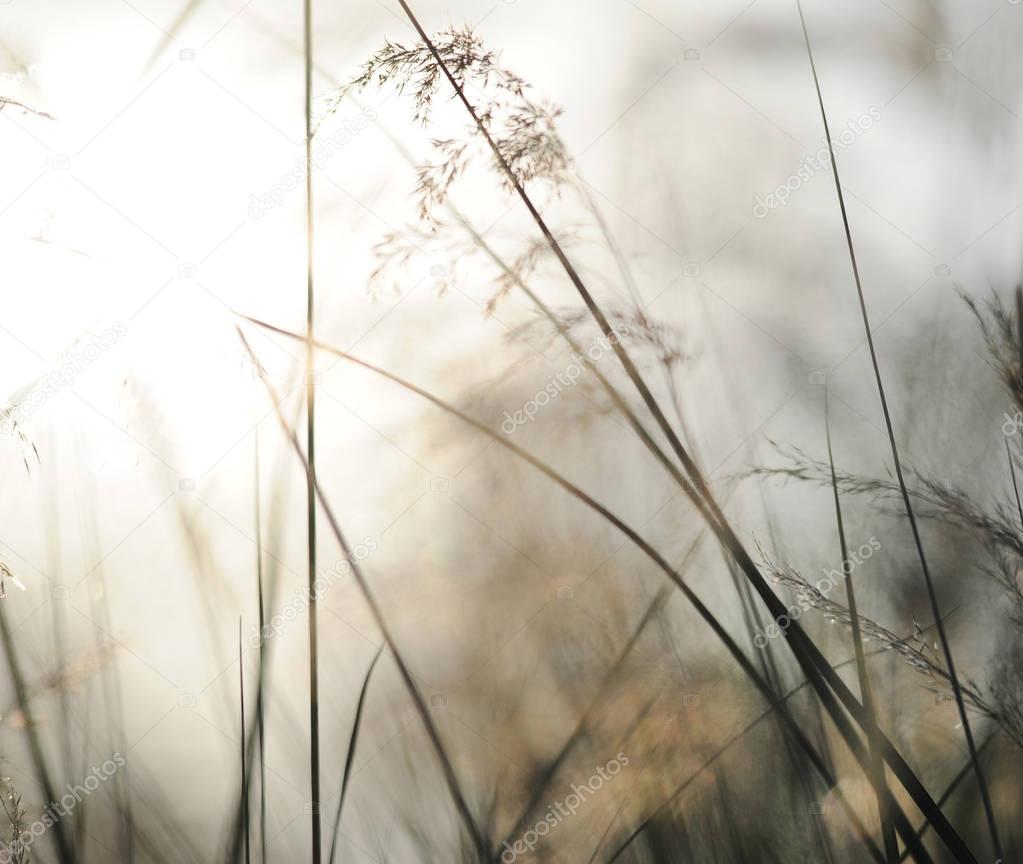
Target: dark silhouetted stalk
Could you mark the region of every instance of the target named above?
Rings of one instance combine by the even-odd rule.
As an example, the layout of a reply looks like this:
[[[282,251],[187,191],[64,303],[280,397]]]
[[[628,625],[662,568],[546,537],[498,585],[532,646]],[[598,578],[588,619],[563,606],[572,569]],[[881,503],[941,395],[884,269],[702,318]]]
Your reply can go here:
[[[256,695],[256,709],[259,744],[260,782],[260,840],[261,864],[267,863],[266,808],[265,713],[263,688],[261,684],[263,679],[266,656],[264,633],[265,619],[263,575],[262,532],[259,437],[258,425],[255,431],[254,460],[254,534],[257,558],[256,564],[258,608],[259,642],[259,670]]]
[[[310,759],[312,863],[321,863],[320,775],[319,711],[317,613],[317,598],[315,588],[317,552],[316,517],[315,404],[315,386],[313,329],[314,323],[314,213],[312,158],[313,129],[312,120],[312,17],[311,0],[304,0],[304,47],[305,141],[307,274],[306,311],[307,350],[305,367],[307,417],[306,440],[308,464],[307,477],[308,585]]]
[[[240,744],[241,800],[242,819],[244,836],[244,848],[245,864],[250,864],[250,836],[249,789],[246,762],[247,757],[246,744],[246,726],[244,692],[244,668],[242,650],[242,617],[239,615],[238,628],[239,701],[239,716],[241,737]]]
[[[258,592],[264,608],[264,615],[274,609],[282,581],[279,576],[280,560],[269,549],[276,548],[281,529],[282,515],[289,507],[286,494],[282,491],[272,496],[267,523],[272,529],[268,550],[262,550],[262,529],[258,533],[260,551],[267,551],[271,564],[266,575],[264,589]],[[261,705],[265,715],[266,694],[270,692],[270,675],[273,641],[265,639],[260,632],[260,660],[257,671],[255,702]],[[242,842],[243,817],[240,793],[237,810],[234,816],[227,861],[237,861],[241,854]],[[254,715],[251,719],[246,744],[246,765],[249,776],[253,775],[257,749],[256,744],[261,741],[258,731],[259,715]],[[298,400],[293,423],[296,427],[300,422],[303,400]],[[271,482],[271,488],[279,488],[277,484]]]
[[[877,716],[868,674],[852,577],[852,567],[848,550],[834,461],[830,427],[830,420],[827,390],[825,388],[825,425],[828,456],[840,546],[842,579],[845,585],[861,699],[872,724],[867,736],[870,744],[871,765],[875,778],[874,784],[885,852],[888,864],[895,864],[899,856],[899,847],[890,813],[890,793],[888,789],[878,736]]]
[[[1017,510],[1020,518],[1021,526],[1023,526],[1023,502],[1021,502],[1020,494],[1017,482],[1013,456],[1010,448],[1008,436],[1005,441],[1006,445],[1007,457],[1010,470],[1010,474],[1017,505]]]

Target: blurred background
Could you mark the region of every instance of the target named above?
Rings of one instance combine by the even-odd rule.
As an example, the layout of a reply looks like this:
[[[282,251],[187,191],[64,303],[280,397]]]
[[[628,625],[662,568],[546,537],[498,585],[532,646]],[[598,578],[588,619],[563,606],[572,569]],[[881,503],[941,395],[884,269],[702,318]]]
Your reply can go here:
[[[0,250],[0,394],[21,412],[1,437],[0,557],[10,571],[3,608],[33,705],[26,717],[11,678],[2,687],[1,763],[33,821],[47,801],[27,747],[26,722],[38,733],[59,792],[118,751],[127,764],[74,814],[74,831],[91,859],[127,860],[119,826],[131,801],[139,860],[220,861],[228,852],[239,788],[238,618],[248,697],[258,674],[257,563],[273,586],[266,618],[294,605],[306,581],[305,479],[258,374],[264,370],[288,423],[304,429],[304,345],[245,323],[256,366],[235,331],[242,313],[299,332],[305,328],[302,5],[238,0],[0,1]],[[648,323],[631,344],[742,537],[810,577],[840,563],[829,488],[739,477],[753,466],[780,463],[774,441],[824,459],[823,390],[828,386],[836,459],[843,470],[883,476],[890,461],[830,168],[817,154],[826,146],[797,9],[791,1],[423,0],[412,7],[430,32],[469,25],[501,62],[554,104],[577,184],[565,194],[539,185],[535,196],[602,305]],[[531,854],[539,861],[599,862],[764,705],[683,598],[671,594],[616,667],[665,579],[603,521],[484,437],[413,394],[321,351],[315,361],[318,475],[344,531],[367,551],[362,563],[473,804],[501,837],[513,827],[537,775],[587,715],[592,722],[542,795],[540,813],[623,751],[631,766]],[[1019,278],[1022,6],[1012,0],[806,2],[805,9],[894,423],[907,464],[982,496],[1006,493],[1002,395],[961,292],[1009,297]],[[416,166],[431,155],[431,139],[465,132],[467,119],[442,88],[431,124],[413,123],[408,95],[371,87],[328,112],[331,97],[386,40],[415,45],[415,32],[393,0],[313,5],[314,95],[323,165],[314,173],[316,336],[407,378],[497,429],[572,361],[520,291],[502,293],[495,263],[449,230],[433,233],[417,218]],[[764,723],[734,744],[624,860],[760,861],[758,841],[778,859],[865,860],[824,793],[791,767],[768,768],[784,747],[778,728]],[[586,374],[512,437],[630,522],[675,564],[732,633],[744,632],[732,575],[696,514]],[[456,859],[458,823],[421,725],[387,652],[373,675],[338,842],[340,861],[405,862]],[[266,832],[270,859],[309,858],[308,631],[301,610],[270,641],[266,704]],[[358,693],[382,637],[347,574],[321,598],[319,631],[324,832],[330,836]],[[937,798],[966,759],[955,709],[888,652],[870,661],[886,698],[879,719]],[[869,499],[848,500],[850,547],[877,540],[878,550],[856,570],[863,612],[900,635],[931,623],[905,524]],[[983,680],[1007,635],[969,540],[943,529],[926,532],[963,674]],[[505,261],[516,261],[537,239],[528,215],[485,166],[453,187],[450,200]],[[527,272],[530,288],[568,317],[583,309],[564,273],[543,256]],[[794,702],[869,818],[864,785],[804,693]],[[815,618],[804,623],[835,664],[852,657],[848,631]],[[1019,804],[1018,770],[991,776],[1006,811]],[[343,554],[323,524],[317,554],[325,571]],[[973,791],[964,791],[965,832],[984,837]],[[779,681],[795,687],[800,677],[777,641]],[[32,845],[33,860],[58,860],[46,838]],[[611,379],[622,380],[610,353],[596,362]],[[583,345],[599,334],[581,323]]]

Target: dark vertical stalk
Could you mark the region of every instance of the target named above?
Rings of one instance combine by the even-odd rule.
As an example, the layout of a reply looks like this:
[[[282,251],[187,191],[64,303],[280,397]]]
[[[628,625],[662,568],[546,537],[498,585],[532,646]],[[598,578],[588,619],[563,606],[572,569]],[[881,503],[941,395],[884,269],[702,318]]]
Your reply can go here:
[[[264,635],[265,617],[263,579],[262,537],[259,433],[257,425],[255,433],[254,479],[255,491],[254,511],[256,551],[257,556],[256,567],[257,581],[259,640],[259,669],[256,704],[259,745],[260,779],[260,864],[267,864],[266,812],[266,781],[264,696],[262,682],[265,672],[266,652]]]
[[[1006,436],[1006,445],[1007,455],[1012,483],[1017,505],[1017,509],[1020,517],[1021,526],[1023,526],[1023,502],[1021,502],[1020,494],[1017,482],[1013,458],[1008,438]]]
[[[1023,368],[1023,287],[1017,286],[1015,294],[1016,317],[1017,331],[1017,343],[1020,356],[1020,363]]]
[[[244,842],[245,864],[250,864],[250,826],[249,803],[249,791],[246,761],[245,701],[244,700],[244,670],[242,650],[242,617],[239,615],[238,626],[238,652],[240,708],[239,713],[241,737],[240,749],[241,795],[242,820],[244,836]]]
[[[273,641],[260,632],[258,636],[262,650],[255,683],[255,703],[262,707],[264,716],[270,690],[270,675],[273,651]],[[259,597],[265,616],[273,612],[281,584],[279,562],[271,552],[268,562],[261,560],[260,573],[265,575],[263,588],[259,592]],[[282,516],[290,507],[286,490],[282,489],[271,497],[267,521],[270,531],[268,549],[272,550],[280,536]],[[241,857],[243,818],[240,793],[233,821],[229,851],[226,860],[233,862]],[[254,715],[251,719],[246,742],[246,757],[249,776],[254,776],[257,744],[260,740],[257,727],[259,717]],[[294,419],[290,422],[295,428],[299,428],[304,404],[301,400],[295,404]],[[285,724],[289,730],[297,727],[288,714]],[[262,549],[262,521],[260,508],[259,548]],[[278,490],[281,484],[271,482],[271,488]],[[276,473],[282,473],[286,470],[282,464]]]
[[[314,312],[314,216],[312,162],[312,0],[304,0],[305,139],[307,272],[306,313],[307,350],[306,355],[307,451],[308,463],[307,488],[309,630],[309,683],[312,864],[321,864],[321,846],[318,683],[317,600],[314,585],[316,577],[316,559],[315,387],[313,330]]]
[[[825,388],[825,425],[828,456],[840,546],[842,579],[845,585],[861,699],[870,721],[868,732],[871,768],[875,776],[874,786],[878,807],[884,848],[888,864],[895,864],[899,859],[899,848],[894,826],[891,817],[888,788],[878,735],[877,716],[868,674],[858,611],[852,579],[852,567],[849,555],[839,494],[831,439],[828,394]]]
[[[862,319],[896,473],[905,509],[920,562],[930,605],[970,756],[975,771],[996,858],[1004,858],[988,789],[972,732],[950,645],[902,468],[891,417],[883,385],[866,305],[846,207],[832,144],[826,112],[805,19],[800,0],[796,0],[829,152],[833,176]]]

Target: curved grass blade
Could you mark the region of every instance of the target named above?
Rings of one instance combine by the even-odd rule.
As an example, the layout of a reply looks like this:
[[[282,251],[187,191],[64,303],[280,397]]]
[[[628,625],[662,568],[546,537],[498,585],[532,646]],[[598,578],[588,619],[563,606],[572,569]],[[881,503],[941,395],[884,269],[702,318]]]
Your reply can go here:
[[[264,665],[266,661],[265,640],[260,637],[259,652],[259,679],[257,683],[256,700],[257,730],[259,743],[260,781],[260,840],[261,864],[267,864],[266,809],[265,710],[262,682]],[[260,467],[259,438],[259,426],[255,428],[254,447],[254,535],[256,551],[256,563],[259,633],[264,634],[265,616],[263,584],[263,564]]]
[[[364,678],[357,705],[340,785],[339,798],[335,818],[329,857],[329,864],[334,864],[337,844],[337,837],[342,823],[343,807],[354,761],[363,710],[372,675],[383,649],[380,647],[374,656]]]
[[[247,753],[246,748],[246,726],[244,692],[244,668],[242,652],[242,616],[238,618],[238,651],[240,707],[239,712],[241,737],[240,742],[241,798],[242,819],[244,835],[244,850],[245,864],[250,864],[250,836],[251,832],[249,806],[249,787],[246,766]]]

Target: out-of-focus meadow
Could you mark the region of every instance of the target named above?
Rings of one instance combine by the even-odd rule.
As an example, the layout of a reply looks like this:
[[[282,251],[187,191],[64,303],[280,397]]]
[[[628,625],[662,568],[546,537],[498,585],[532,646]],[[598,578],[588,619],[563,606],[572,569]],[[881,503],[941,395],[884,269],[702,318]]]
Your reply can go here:
[[[794,0],[674,3],[663,0],[424,0],[410,4],[436,55],[397,0],[334,4],[228,0],[0,0],[0,398],[2,626],[0,861],[479,861],[889,862],[898,813],[922,840],[897,839],[896,855],[922,861],[1019,861],[1023,725],[1021,509],[1014,488],[1023,413],[1019,325],[1023,9],[1016,0],[877,0],[803,5],[840,178],[833,174],[799,12]],[[880,372],[938,606],[930,602],[886,430],[835,186],[840,181]],[[854,753],[807,667],[812,657],[802,633],[877,724],[836,708],[866,753],[887,735],[909,775]],[[308,408],[315,393],[317,651],[309,652]],[[728,537],[732,535],[796,623],[778,621]],[[307,364],[307,280],[311,271],[317,351]],[[310,666],[318,672],[318,728],[310,721]],[[829,576],[844,566],[835,503],[841,502],[848,580]],[[682,475],[681,447],[701,472],[694,489]],[[311,78],[311,148],[305,146],[307,63]],[[311,231],[305,178],[312,164]]]

